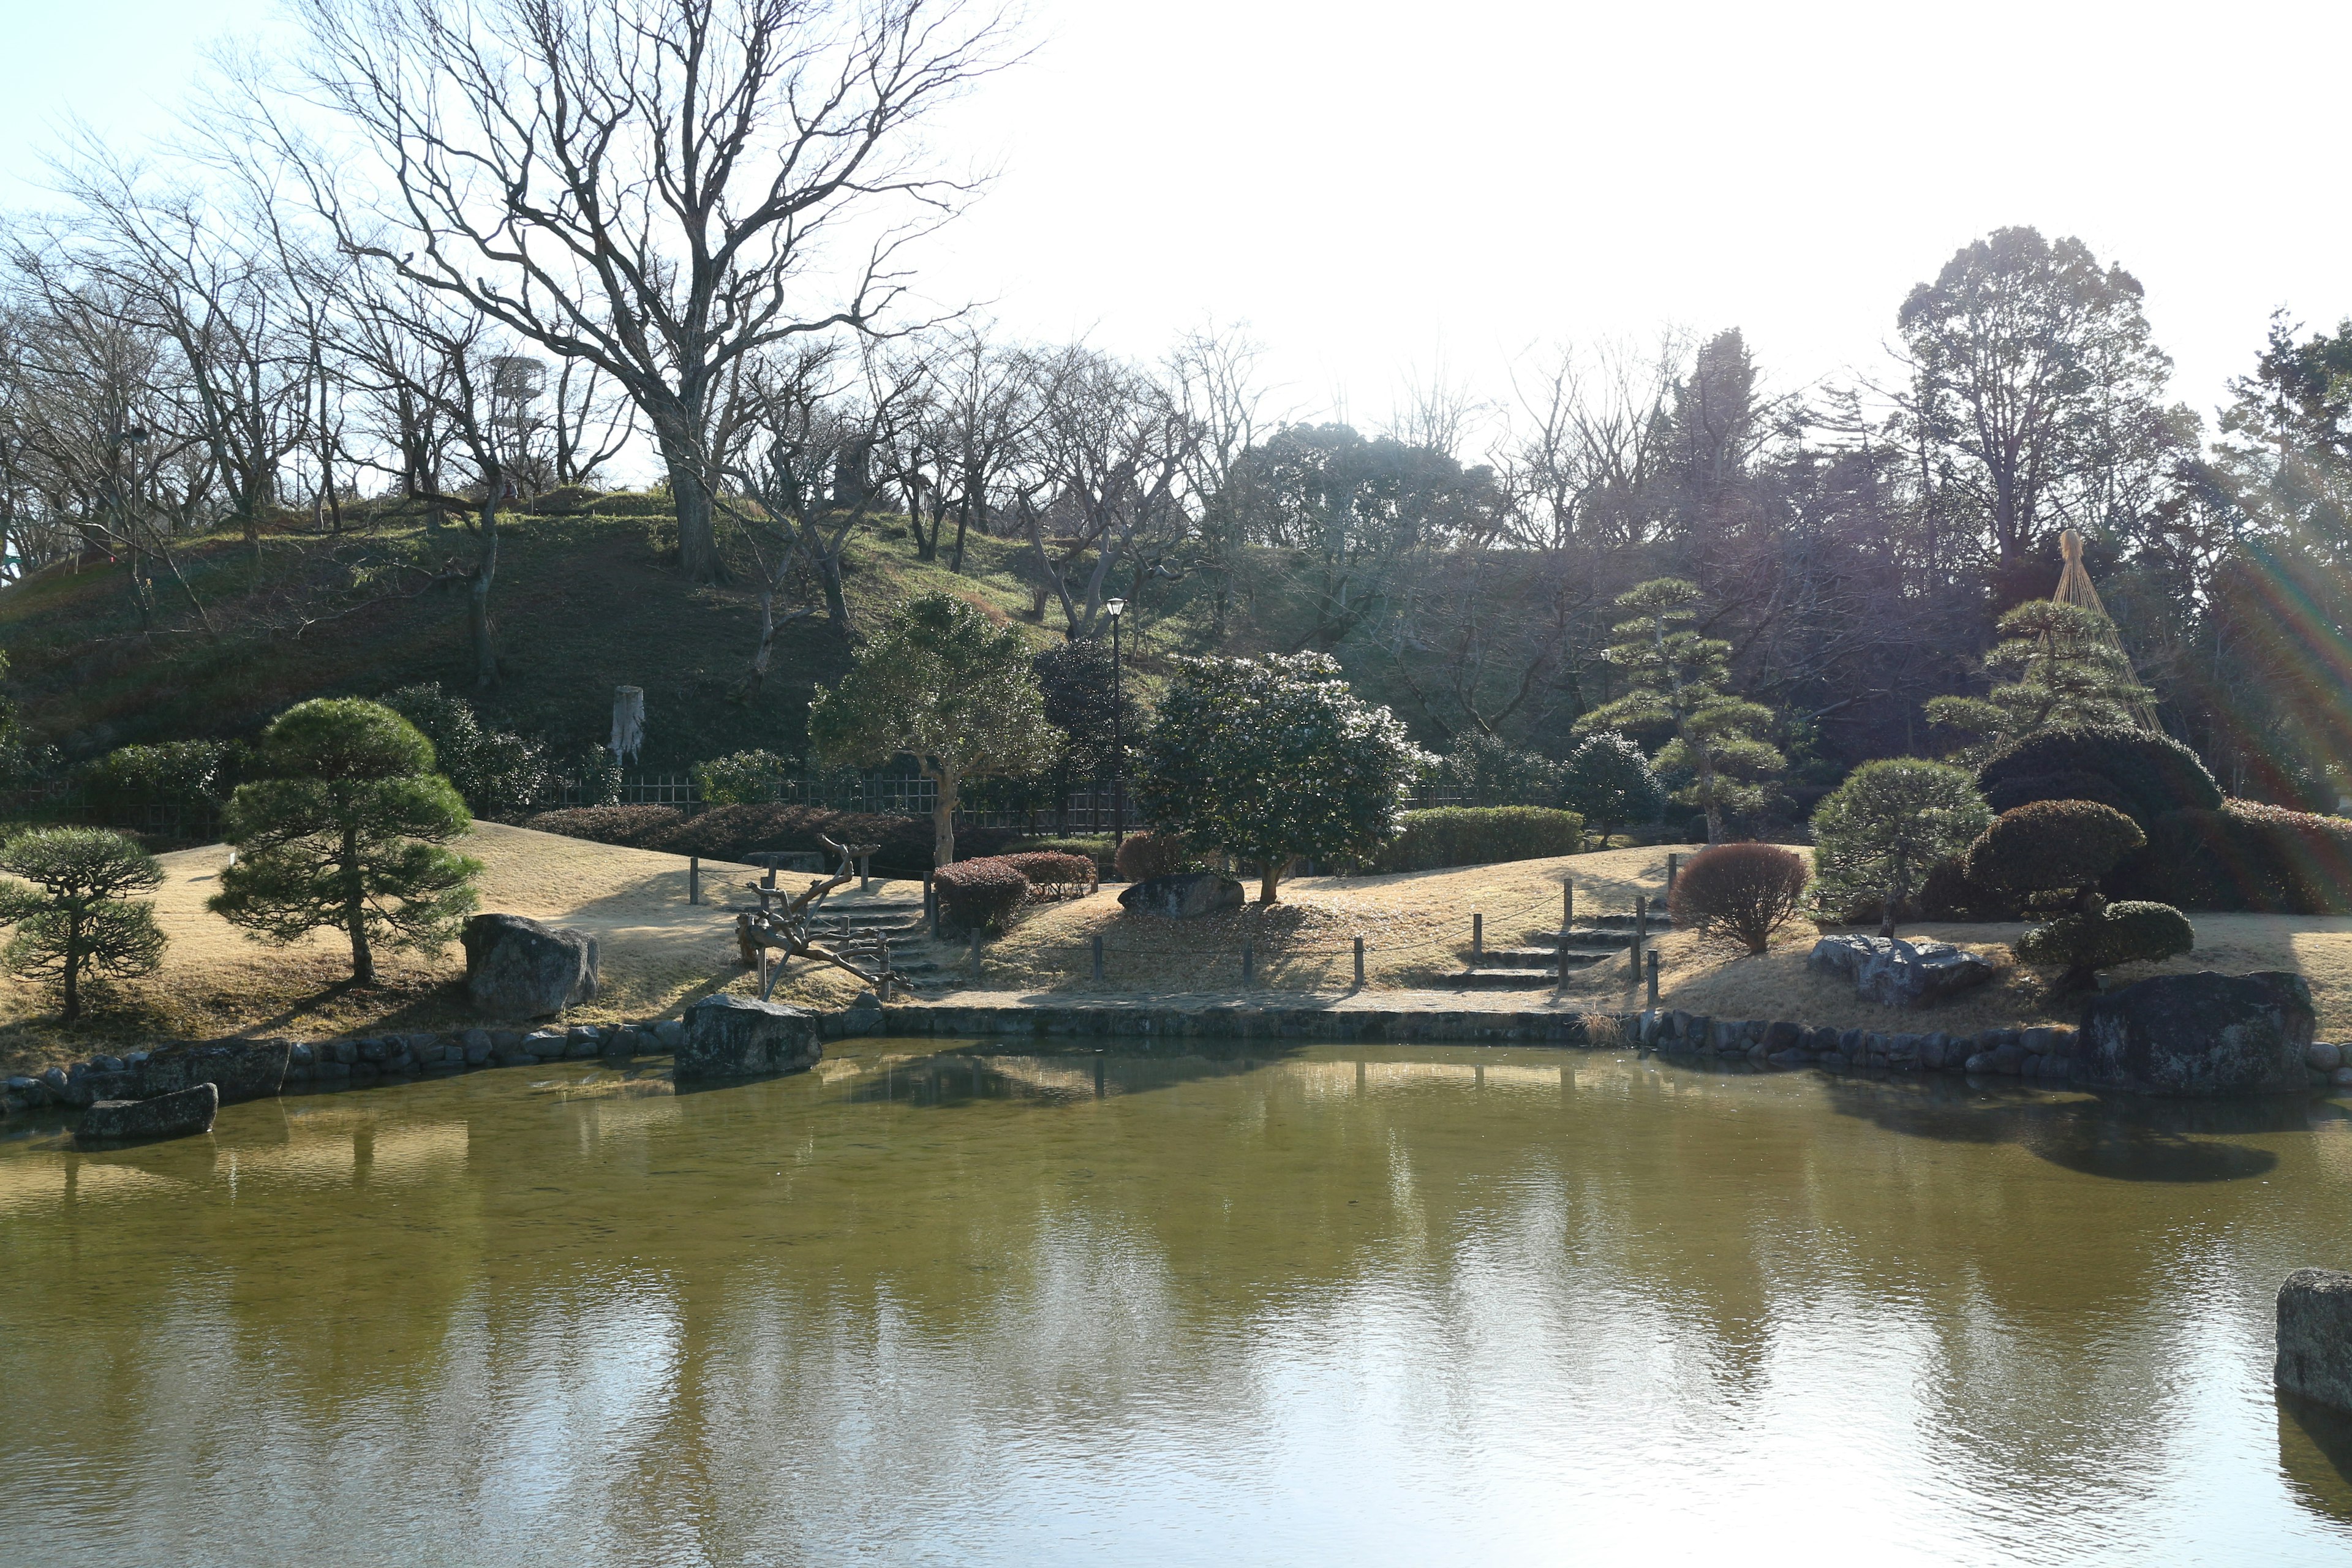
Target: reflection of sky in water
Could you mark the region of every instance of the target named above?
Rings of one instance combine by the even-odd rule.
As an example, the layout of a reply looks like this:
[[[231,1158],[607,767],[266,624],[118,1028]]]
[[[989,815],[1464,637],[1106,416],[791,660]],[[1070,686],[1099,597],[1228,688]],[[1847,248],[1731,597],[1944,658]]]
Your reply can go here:
[[[2268,1387],[2270,1294],[2290,1267],[2344,1258],[2352,1134],[2335,1109],[2178,1110],[1790,1075],[1751,1079],[1538,1050],[1319,1050],[1213,1058],[1131,1054],[859,1051],[804,1078],[688,1094],[602,1072],[508,1073],[226,1110],[213,1138],[84,1158],[47,1133],[0,1142],[0,1331],[9,1345],[0,1563],[1528,1563],[1805,1555],[1821,1562],[2331,1562],[2352,1547],[2351,1450],[2283,1418]]]

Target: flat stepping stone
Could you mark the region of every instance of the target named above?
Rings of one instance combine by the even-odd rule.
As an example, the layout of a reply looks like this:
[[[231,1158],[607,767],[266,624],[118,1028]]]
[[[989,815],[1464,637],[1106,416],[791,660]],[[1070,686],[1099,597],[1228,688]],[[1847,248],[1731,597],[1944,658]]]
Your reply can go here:
[[[1558,975],[1554,970],[1529,968],[1467,968],[1443,977],[1443,983],[1451,986],[1467,989],[1519,989],[1549,988],[1557,983]]]

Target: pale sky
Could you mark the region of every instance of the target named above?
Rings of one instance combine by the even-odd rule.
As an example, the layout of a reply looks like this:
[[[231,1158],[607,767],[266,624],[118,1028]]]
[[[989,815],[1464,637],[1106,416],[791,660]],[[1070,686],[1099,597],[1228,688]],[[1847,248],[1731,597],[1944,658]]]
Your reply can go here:
[[[986,299],[1007,329],[1154,355],[1181,327],[1244,321],[1267,345],[1288,406],[1380,425],[1406,380],[1435,370],[1501,401],[1512,360],[1538,343],[1741,326],[1776,387],[1876,372],[1899,300],[1963,243],[2005,223],[2076,235],[2141,278],[2158,339],[2179,363],[2174,395],[2208,413],[2252,360],[2274,306],[2321,327],[2352,312],[2352,209],[2340,189],[2341,121],[2331,83],[2352,42],[2352,5],[2284,3],[2189,6],[2001,0],[1963,6],[1803,3],[1650,6],[1460,0],[1447,5],[1211,0],[1160,6],[1034,0],[1035,59],[983,87],[941,133],[1003,173],[986,198],[927,253],[925,280],[944,300]],[[124,140],[161,128],[210,36],[266,26],[268,0],[13,0],[5,28],[10,90],[0,98],[0,199],[29,200],[48,125],[70,112]]]

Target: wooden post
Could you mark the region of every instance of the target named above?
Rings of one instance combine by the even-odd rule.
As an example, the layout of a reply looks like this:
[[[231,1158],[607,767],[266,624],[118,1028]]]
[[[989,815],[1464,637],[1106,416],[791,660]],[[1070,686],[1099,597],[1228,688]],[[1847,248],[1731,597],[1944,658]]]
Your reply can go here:
[[[1092,980],[1099,984],[1104,979],[1104,941],[1102,935],[1097,934],[1092,938]]]
[[[762,1000],[767,999],[770,992],[770,960],[769,950],[762,944],[756,949],[757,956],[756,973],[759,997]]]
[[[1242,984],[1245,989],[1252,984],[1254,976],[1254,943],[1246,941],[1243,944],[1241,954]]]
[[[870,856],[860,856],[858,862],[861,893],[871,891]]]
[[[937,893],[933,879],[933,873],[927,869],[924,883],[924,915],[929,935],[932,940],[938,940],[939,934]]]
[[[879,933],[878,942],[880,999],[886,1003],[893,1000],[893,976],[888,932]]]
[[[1473,963],[1479,963],[1483,958],[1483,914],[1475,912],[1472,917],[1473,926],[1472,936]]]
[[[1365,953],[1363,938],[1360,935],[1353,939],[1354,982],[1359,989],[1365,984]]]
[[[761,857],[764,869],[761,886],[768,889],[773,889],[776,886],[776,856],[770,854]]]
[[[688,889],[690,905],[699,905],[701,901],[699,892],[699,873],[698,856],[689,856]]]
[[[1643,953],[1646,943],[1647,909],[1647,896],[1637,896],[1636,900],[1634,934],[1631,951],[1632,973],[1633,979],[1637,981],[1641,978]]]
[[[1562,889],[1563,900],[1562,928],[1563,931],[1572,927],[1574,922],[1574,897],[1572,881],[1564,880]]]
[[[1654,1010],[1659,1004],[1659,982],[1660,956],[1654,947],[1646,952],[1646,1005]]]
[[[1670,853],[1667,858],[1665,889],[1670,899],[1675,887],[1678,872],[1678,867],[1681,857],[1679,853]]]
[[[970,964],[972,981],[976,985],[981,976],[981,952],[982,932],[976,925],[970,936]]]

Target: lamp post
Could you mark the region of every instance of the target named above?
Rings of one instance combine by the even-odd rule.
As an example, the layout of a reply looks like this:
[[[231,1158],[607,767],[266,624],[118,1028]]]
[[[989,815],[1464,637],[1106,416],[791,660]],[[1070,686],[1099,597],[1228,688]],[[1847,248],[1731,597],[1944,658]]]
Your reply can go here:
[[[1111,598],[1106,602],[1105,608],[1111,623],[1114,662],[1114,853],[1123,843],[1124,805],[1123,788],[1124,759],[1123,736],[1123,698],[1120,655],[1120,622],[1127,605],[1123,598]]]

